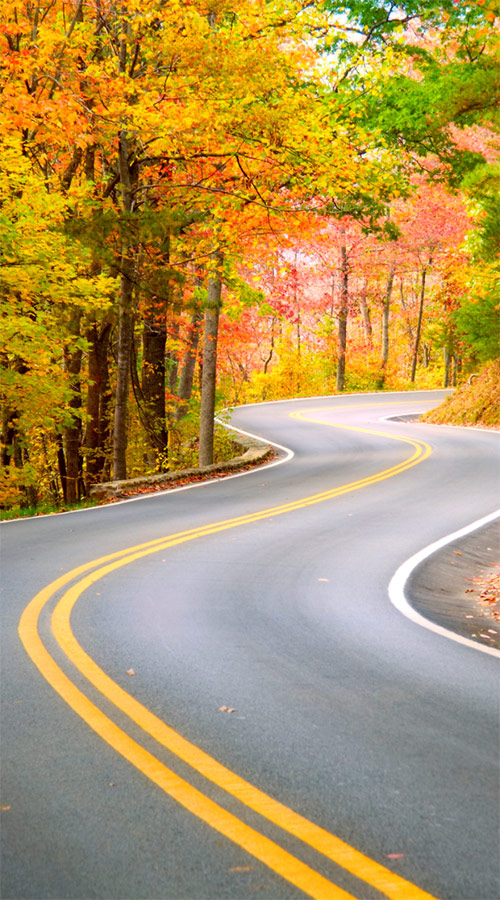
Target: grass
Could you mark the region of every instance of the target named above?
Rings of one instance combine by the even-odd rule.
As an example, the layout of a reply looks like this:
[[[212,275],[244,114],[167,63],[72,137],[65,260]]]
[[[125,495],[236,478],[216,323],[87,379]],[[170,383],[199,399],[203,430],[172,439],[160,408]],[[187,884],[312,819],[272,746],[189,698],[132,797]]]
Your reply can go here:
[[[53,503],[45,502],[39,502],[36,506],[14,507],[7,509],[0,509],[0,521],[54,514],[74,510],[98,506],[97,501],[86,499],[73,504],[69,504],[57,505]]]

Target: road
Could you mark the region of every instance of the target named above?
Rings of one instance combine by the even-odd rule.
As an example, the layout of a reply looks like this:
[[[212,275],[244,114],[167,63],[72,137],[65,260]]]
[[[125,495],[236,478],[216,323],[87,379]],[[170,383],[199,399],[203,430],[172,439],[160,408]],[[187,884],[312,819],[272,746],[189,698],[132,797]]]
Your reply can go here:
[[[312,399],[244,407],[233,412],[233,424],[294,451],[284,461],[237,476],[82,512],[3,524],[2,543],[2,898],[122,898],[201,898],[359,898],[494,900],[499,896],[498,845],[498,658],[413,623],[389,602],[388,585],[399,565],[428,544],[493,512],[498,505],[499,445],[497,433],[387,421],[387,417],[420,412],[437,404],[442,394],[421,392]]]

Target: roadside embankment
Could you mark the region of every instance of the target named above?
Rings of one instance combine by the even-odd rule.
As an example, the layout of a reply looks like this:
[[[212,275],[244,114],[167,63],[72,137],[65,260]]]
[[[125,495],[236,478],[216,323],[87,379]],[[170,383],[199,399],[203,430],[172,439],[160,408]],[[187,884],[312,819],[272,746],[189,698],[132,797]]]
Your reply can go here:
[[[407,595],[412,607],[425,618],[460,635],[494,648],[500,648],[500,566],[498,553],[500,525],[497,519],[477,531],[451,542],[426,559],[414,571],[407,582]]]
[[[274,452],[271,445],[253,437],[229,429],[232,441],[240,445],[244,452],[230,460],[202,467],[195,467],[163,473],[138,477],[125,480],[105,482],[92,486],[90,490],[90,498],[100,502],[115,499],[121,499],[136,494],[167,489],[174,486],[192,481],[203,480],[211,476],[224,475],[261,464],[273,456]]]
[[[435,424],[448,424],[453,425],[500,428],[500,361],[496,360],[485,367],[479,374],[470,376],[469,381],[459,388],[438,407],[421,416],[421,420]]]

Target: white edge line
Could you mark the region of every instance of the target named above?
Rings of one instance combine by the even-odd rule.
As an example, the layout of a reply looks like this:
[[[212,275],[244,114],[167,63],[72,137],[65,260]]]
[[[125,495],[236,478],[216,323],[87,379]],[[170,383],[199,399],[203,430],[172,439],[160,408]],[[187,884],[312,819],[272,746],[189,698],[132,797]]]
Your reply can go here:
[[[252,469],[225,476],[216,475],[201,482],[170,489],[128,498],[109,504],[100,504],[94,507],[86,507],[75,510],[67,510],[63,512],[8,519],[0,521],[0,526],[16,524],[80,513],[90,513],[98,510],[111,509],[121,504],[141,501],[178,492],[206,486],[224,480],[240,477],[251,474],[256,469]],[[281,403],[303,402],[309,400],[334,399],[338,397],[361,397],[380,396],[390,398],[393,394],[404,395],[436,393],[451,389],[440,389],[419,389],[414,391],[360,392],[349,394],[333,394],[265,401],[247,404],[240,407],[228,407],[229,410],[241,408]],[[216,417],[217,423],[229,429],[259,440],[285,452],[286,456],[282,459],[257,467],[261,469],[268,469],[286,462],[293,458],[294,454],[292,450],[262,437],[235,427],[229,423],[220,422]]]
[[[424,560],[440,549],[457,539],[467,535],[500,517],[500,509],[454,532],[431,544],[412,556],[399,567],[390,582],[388,590],[390,601],[402,614],[415,623],[449,639],[477,650],[500,658],[500,650],[485,645],[455,633],[434,623],[417,612],[411,605],[405,593],[406,584],[414,569]]]
[[[96,512],[96,510],[112,509],[122,504],[162,497],[179,492],[204,487],[209,485],[252,474],[253,472],[278,466],[292,459],[295,454],[291,449],[272,441],[217,420],[218,424],[230,430],[258,440],[285,453],[284,457],[275,461],[258,465],[251,469],[229,475],[215,474],[205,480],[176,488],[172,488],[139,495],[116,501],[109,504],[100,504],[93,507],[86,507],[79,509],[62,511],[58,513],[45,514],[0,521],[0,525],[4,526],[26,522],[38,521],[45,518],[52,519],[65,515]]]

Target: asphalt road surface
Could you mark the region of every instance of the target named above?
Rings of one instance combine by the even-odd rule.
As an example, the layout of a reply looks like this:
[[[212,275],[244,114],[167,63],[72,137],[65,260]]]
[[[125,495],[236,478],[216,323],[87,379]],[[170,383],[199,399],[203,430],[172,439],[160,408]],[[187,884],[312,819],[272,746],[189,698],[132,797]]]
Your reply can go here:
[[[440,393],[361,395],[256,405],[234,411],[233,424],[293,450],[284,461],[237,476],[82,512],[2,524],[2,685],[1,748],[2,898],[129,899],[359,898],[497,900],[499,893],[498,813],[499,787],[498,657],[425,628],[404,616],[388,599],[388,583],[401,564],[428,544],[491,513],[499,506],[499,434],[387,421],[386,417],[417,413],[437,404]]]

